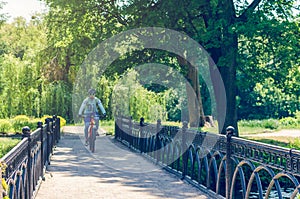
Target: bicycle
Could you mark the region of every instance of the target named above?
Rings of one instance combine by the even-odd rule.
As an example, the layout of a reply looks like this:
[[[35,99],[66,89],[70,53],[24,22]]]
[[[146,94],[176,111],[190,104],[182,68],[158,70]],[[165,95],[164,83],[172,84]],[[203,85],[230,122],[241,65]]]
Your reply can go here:
[[[95,117],[94,119],[95,115],[94,113],[90,113],[92,114],[87,114],[80,116],[85,120],[87,117],[89,120],[89,124],[87,134],[88,132],[85,142],[86,140],[86,146],[90,145],[89,146],[89,148],[94,154],[95,150],[95,143],[97,130],[96,128]]]
[[[96,129],[94,116],[92,115],[90,120],[90,124],[88,130],[88,139],[89,147],[92,153],[96,152],[95,151],[95,147],[96,133]]]
[[[97,130],[95,121],[95,117],[99,117],[99,120],[106,117],[104,116],[106,115],[100,116],[93,114],[89,114],[88,116],[90,119],[88,130],[88,136],[86,141],[88,142],[89,148],[92,153],[96,152],[95,151],[95,142],[97,134]],[[85,116],[87,116],[86,114]]]

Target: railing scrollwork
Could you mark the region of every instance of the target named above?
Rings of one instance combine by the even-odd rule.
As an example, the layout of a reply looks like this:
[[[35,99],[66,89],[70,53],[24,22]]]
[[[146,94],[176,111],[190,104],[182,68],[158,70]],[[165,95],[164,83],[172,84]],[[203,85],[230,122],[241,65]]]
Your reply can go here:
[[[167,126],[163,126],[159,120],[156,124],[146,124],[144,121],[140,122],[135,122],[131,119],[119,117],[116,118],[116,127],[115,138],[125,143],[135,143],[129,146],[136,149],[157,164],[161,164],[165,169],[172,172],[196,186],[200,189],[215,197],[232,199],[230,198],[283,198],[283,195],[289,195],[289,198],[295,198],[300,192],[300,187],[299,183],[300,175],[300,151],[257,142],[235,137],[233,127],[227,127],[227,135],[216,134],[194,130],[187,127],[187,123],[184,123],[182,128]],[[287,193],[283,193],[286,188],[292,190]]]

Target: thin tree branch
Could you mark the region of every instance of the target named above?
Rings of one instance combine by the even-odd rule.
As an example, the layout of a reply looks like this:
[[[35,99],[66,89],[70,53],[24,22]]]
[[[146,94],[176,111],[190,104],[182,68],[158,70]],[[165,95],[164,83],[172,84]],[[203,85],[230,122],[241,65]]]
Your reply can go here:
[[[247,19],[247,16],[252,13],[254,12],[254,11],[262,0],[253,0],[253,1],[244,11],[238,18],[244,21],[248,20]]]

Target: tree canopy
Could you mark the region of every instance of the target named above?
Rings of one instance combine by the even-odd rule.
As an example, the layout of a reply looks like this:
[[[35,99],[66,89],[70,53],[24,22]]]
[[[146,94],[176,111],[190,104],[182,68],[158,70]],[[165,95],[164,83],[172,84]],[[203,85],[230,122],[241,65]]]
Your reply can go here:
[[[299,14],[295,14],[295,10],[300,10],[296,0],[287,1],[283,0],[215,0],[209,1],[199,0],[177,1],[173,0],[169,1],[159,0],[155,1],[139,0],[124,1],[88,0],[44,0],[50,8],[48,14],[40,19],[33,19],[29,24],[19,19],[10,24],[2,25],[1,44],[2,65],[3,70],[0,88],[3,99],[2,118],[18,114],[22,108],[28,114],[38,115],[50,109],[52,113],[58,111],[71,121],[73,117],[72,102],[72,93],[80,67],[92,50],[104,41],[118,34],[135,28],[150,27],[159,27],[177,31],[188,36],[195,41],[207,51],[211,58],[208,64],[218,66],[210,69],[213,75],[216,69],[221,75],[225,87],[226,95],[221,92],[218,82],[213,82],[214,96],[212,96],[203,78],[202,72],[184,57],[158,49],[146,49],[135,51],[129,51],[118,58],[105,71],[102,76],[96,79],[99,83],[98,92],[102,94],[107,108],[112,108],[110,104],[113,90],[113,83],[105,82],[115,82],[129,68],[148,63],[159,63],[177,70],[187,79],[196,97],[185,100],[177,93],[164,95],[166,111],[174,114],[168,117],[176,121],[185,108],[189,113],[189,122],[195,126],[203,125],[204,115],[212,114],[218,119],[220,132],[225,133],[226,127],[230,125],[236,128],[238,119],[253,119],[292,116],[299,110],[300,99],[299,86],[300,77],[299,58],[300,45],[299,32]],[[143,87],[150,92],[159,93],[167,92],[166,88],[153,84],[148,84]],[[26,91],[27,100],[21,102],[19,95]],[[30,82],[22,83],[23,76],[30,77]],[[42,108],[43,101],[50,100],[50,104]],[[18,92],[9,93],[12,89]],[[10,30],[12,34],[4,34]],[[217,79],[212,75],[211,80]],[[211,101],[215,96],[216,102]],[[62,110],[60,104],[64,104]],[[14,76],[10,74],[20,74]]]

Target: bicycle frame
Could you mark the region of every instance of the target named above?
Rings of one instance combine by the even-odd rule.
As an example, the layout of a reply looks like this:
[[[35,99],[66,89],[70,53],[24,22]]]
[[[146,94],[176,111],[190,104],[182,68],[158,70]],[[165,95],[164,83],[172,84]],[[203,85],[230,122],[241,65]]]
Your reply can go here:
[[[96,136],[95,121],[94,116],[91,116],[90,123],[88,130],[88,137],[89,147],[92,153],[93,152],[94,154],[95,150],[95,144]]]

